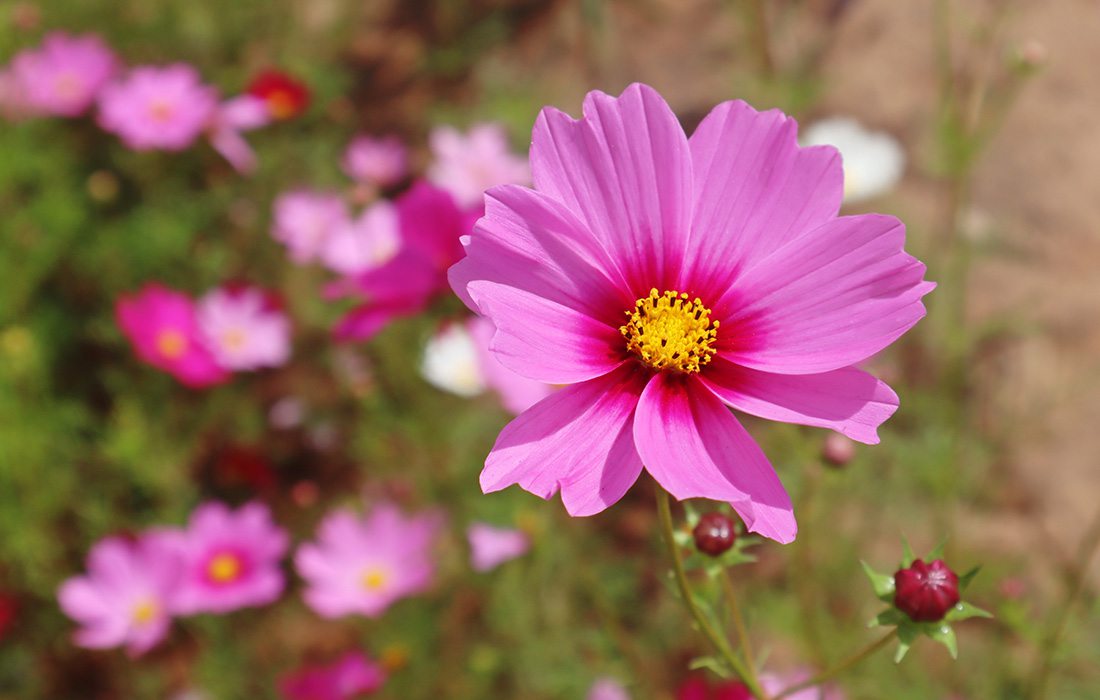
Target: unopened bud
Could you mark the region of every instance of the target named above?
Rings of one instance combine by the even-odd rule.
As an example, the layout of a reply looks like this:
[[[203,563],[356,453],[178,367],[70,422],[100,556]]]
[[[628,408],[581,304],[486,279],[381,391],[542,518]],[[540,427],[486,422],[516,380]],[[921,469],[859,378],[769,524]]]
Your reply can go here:
[[[711,556],[718,556],[729,550],[735,542],[736,534],[734,523],[730,517],[718,512],[710,512],[702,516],[693,530],[694,541],[698,550]]]
[[[895,586],[894,605],[915,622],[935,622],[941,620],[960,600],[957,575],[941,560],[935,560],[927,564],[918,558],[907,568],[897,571],[894,576]]]

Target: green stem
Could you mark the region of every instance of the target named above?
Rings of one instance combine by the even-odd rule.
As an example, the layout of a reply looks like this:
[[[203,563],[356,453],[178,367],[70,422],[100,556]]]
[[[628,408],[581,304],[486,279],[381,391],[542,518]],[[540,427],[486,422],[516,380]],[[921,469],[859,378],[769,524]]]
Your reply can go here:
[[[738,638],[739,647],[744,657],[747,666],[746,670],[752,675],[754,684],[759,685],[759,681],[755,673],[756,666],[750,640],[738,600],[737,594],[727,569],[723,569],[720,581],[733,621]]]
[[[1098,511],[1080,544],[1076,560],[1077,565],[1072,574],[1066,598],[1053,626],[1043,641],[1038,667],[1035,673],[1031,696],[1035,700],[1043,700],[1046,696],[1050,675],[1054,665],[1054,659],[1061,639],[1065,632],[1074,606],[1083,591],[1089,568],[1100,546],[1100,511]]]
[[[762,700],[772,700],[759,685],[754,673],[750,675],[741,660],[734,652],[724,635],[718,632],[696,604],[684,567],[680,550],[675,541],[669,494],[658,484],[657,493],[658,516],[669,555],[672,562],[674,574],[681,598],[698,627],[726,662],[746,685],[755,698]]]
[[[848,658],[823,672],[805,681],[792,686],[785,689],[775,696],[775,700],[781,700],[805,689],[820,685],[828,681],[860,663],[891,642],[897,634],[896,629],[865,647]]]

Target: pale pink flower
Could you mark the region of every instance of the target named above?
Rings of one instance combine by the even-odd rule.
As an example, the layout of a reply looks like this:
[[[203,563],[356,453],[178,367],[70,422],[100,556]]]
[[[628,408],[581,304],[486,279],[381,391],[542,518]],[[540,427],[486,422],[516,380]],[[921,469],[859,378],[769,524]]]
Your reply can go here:
[[[379,187],[388,187],[398,183],[407,176],[409,169],[408,150],[402,141],[394,136],[379,138],[363,135],[358,135],[350,142],[345,151],[341,163],[344,172],[354,180]]]
[[[125,145],[134,150],[147,150],[156,149],[176,151],[189,147],[211,125],[218,108],[218,97],[215,89],[203,83],[197,71],[188,64],[178,63],[162,67],[148,66],[134,68],[120,81],[104,86],[99,95],[99,123],[102,128],[119,136]]]
[[[285,700],[353,700],[382,688],[386,678],[385,670],[362,652],[352,651],[345,654],[335,662],[329,665],[304,667],[280,680],[280,691]]]
[[[324,617],[333,618],[354,614],[377,617],[399,599],[417,594],[427,589],[433,581],[435,570],[431,549],[441,526],[441,516],[433,511],[406,518],[393,504],[378,504],[365,518],[347,511],[338,511],[327,516],[320,525],[316,541],[302,545],[297,551],[295,562],[298,573],[308,582],[303,598],[313,610]]]
[[[519,530],[494,527],[485,523],[472,523],[467,530],[467,537],[471,552],[471,564],[474,571],[483,572],[491,570],[505,562],[523,555],[529,550],[531,542],[527,534]]]
[[[136,295],[121,297],[116,303],[116,321],[141,360],[172,375],[187,387],[200,388],[224,382],[231,376],[215,359],[207,347],[196,318],[195,305],[187,296],[154,283],[145,286]]]
[[[799,148],[796,122],[778,111],[758,112],[739,100],[718,105],[688,139],[669,107],[653,89],[635,83],[618,98],[590,92],[580,121],[548,107],[535,124],[530,154],[536,190],[511,185],[494,188],[486,196],[486,213],[465,243],[467,256],[450,270],[453,287],[471,309],[488,317],[497,329],[489,347],[502,364],[529,379],[568,386],[534,405],[504,428],[487,460],[480,484],[487,493],[515,484],[546,499],[558,492],[571,515],[593,515],[619,500],[645,468],[676,499],[701,497],[730,502],[750,530],[784,543],[794,539],[797,528],[789,497],[763,452],[727,407],[769,419],[831,428],[865,444],[878,442],[877,429],[898,407],[895,392],[856,365],[889,345],[926,314],[920,299],[935,286],[923,280],[925,266],[904,251],[904,225],[893,217],[874,215],[838,217],[844,183],[837,150],[826,146]]]
[[[284,587],[284,577],[280,568],[280,561],[287,551],[289,543],[287,533],[273,523],[268,507],[258,503],[249,503],[234,511],[218,502],[209,502],[199,505],[191,516],[187,529],[178,534],[178,545],[183,555],[184,566],[174,609],[183,615],[203,612],[224,613],[245,607],[265,605],[276,601]]]
[[[182,564],[177,549],[167,544],[161,535],[147,535],[134,542],[115,537],[103,539],[90,550],[87,561],[88,574],[66,580],[58,590],[58,599],[63,612],[82,626],[73,636],[79,646],[93,648],[107,648],[125,645],[131,656],[140,655],[154,646],[166,636]]]
[[[396,255],[401,244],[397,211],[393,204],[385,200],[380,200],[364,210],[357,219],[346,221],[334,227],[324,239],[320,251],[321,262],[332,271],[345,275],[352,275],[376,268],[388,262]]]
[[[806,681],[814,675],[808,670],[800,670],[782,675],[765,673],[760,675],[760,684],[766,693],[773,696],[787,688]],[[844,694],[838,687],[828,685],[812,686],[787,696],[785,700],[844,700]]]
[[[117,65],[114,53],[95,35],[71,36],[61,32],[47,34],[40,47],[22,51],[13,58],[11,65],[12,77],[16,82],[22,105],[37,113],[69,117],[80,116],[92,105],[101,89],[114,75]]]
[[[303,264],[316,260],[326,241],[333,231],[347,223],[350,219],[346,202],[337,194],[299,190],[282,193],[275,201],[272,236],[287,247],[290,258],[294,263]]]
[[[264,100],[249,94],[244,94],[225,101],[218,108],[214,116],[209,132],[209,139],[213,148],[227,160],[234,169],[241,173],[248,174],[255,170],[257,163],[255,153],[243,135],[243,132],[259,128],[271,123],[272,117],[268,105]]]
[[[236,371],[282,366],[289,359],[291,347],[289,318],[274,303],[265,291],[252,287],[229,288],[223,287],[210,292],[198,301],[197,320],[206,344],[218,363],[227,370]]]
[[[586,700],[630,700],[630,696],[623,685],[613,678],[605,677],[596,680],[589,690],[586,696]]]
[[[480,207],[486,190],[497,185],[510,184],[527,184],[530,180],[530,171],[527,160],[511,152],[505,130],[501,125],[492,123],[474,125],[465,135],[453,127],[443,126],[433,129],[429,137],[433,160],[428,172],[430,180],[451,193],[462,207]]]

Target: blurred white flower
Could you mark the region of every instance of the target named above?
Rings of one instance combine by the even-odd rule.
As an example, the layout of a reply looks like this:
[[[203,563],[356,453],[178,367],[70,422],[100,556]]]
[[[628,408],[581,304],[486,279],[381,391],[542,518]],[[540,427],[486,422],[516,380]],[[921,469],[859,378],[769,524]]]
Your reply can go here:
[[[834,117],[814,123],[804,131],[800,140],[803,146],[820,145],[832,145],[838,149],[843,159],[844,179],[844,202],[851,203],[866,200],[888,192],[896,186],[904,171],[906,159],[905,153],[899,142],[887,133],[870,131],[854,119],[846,117]]]
[[[486,390],[485,376],[481,368],[479,352],[474,340],[465,323],[449,323],[433,336],[426,344],[421,365],[421,373],[428,382],[437,388],[465,397],[472,397],[482,393]]]

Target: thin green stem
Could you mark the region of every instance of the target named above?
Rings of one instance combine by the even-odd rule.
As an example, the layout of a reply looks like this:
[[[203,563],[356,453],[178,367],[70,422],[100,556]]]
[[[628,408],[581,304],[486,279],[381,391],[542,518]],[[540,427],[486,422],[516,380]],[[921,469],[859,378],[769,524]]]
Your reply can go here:
[[[753,683],[760,684],[755,672],[755,661],[750,638],[741,611],[738,597],[731,578],[727,569],[723,569],[720,579],[724,594],[738,638],[738,644],[745,660],[748,672],[753,675]]]
[[[896,629],[857,652],[843,661],[807,680],[782,690],[779,694],[775,696],[775,700],[782,700],[802,690],[823,684],[860,663],[887,645],[897,634]]]
[[[657,489],[658,515],[664,539],[673,567],[674,575],[681,598],[699,629],[749,689],[755,698],[762,700],[771,700],[756,681],[754,673],[750,674],[741,660],[733,650],[725,636],[718,631],[696,604],[684,566],[680,550],[675,541],[669,494],[658,484]]]
[[[1098,511],[1081,542],[1076,559],[1077,565],[1072,573],[1065,600],[1054,624],[1044,639],[1041,648],[1039,663],[1033,679],[1031,697],[1035,700],[1043,700],[1046,696],[1050,675],[1054,666],[1054,658],[1069,622],[1073,608],[1084,589],[1088,571],[1097,552],[1100,548],[1100,511]]]

